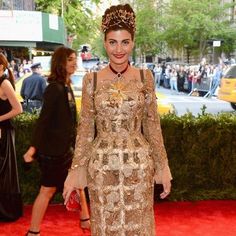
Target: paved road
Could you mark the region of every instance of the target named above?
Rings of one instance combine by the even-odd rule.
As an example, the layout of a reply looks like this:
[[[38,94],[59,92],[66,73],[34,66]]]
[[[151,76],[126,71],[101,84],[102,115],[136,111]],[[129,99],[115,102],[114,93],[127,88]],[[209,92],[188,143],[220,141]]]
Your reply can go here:
[[[170,103],[174,105],[177,112],[177,115],[181,116],[182,115],[189,111],[190,112],[194,115],[197,116],[197,115],[202,113],[201,107],[202,109],[205,104],[206,108],[206,112],[210,113],[215,114],[222,112],[232,112],[234,111],[228,102],[225,102],[220,100],[215,97],[209,98],[200,97],[192,96],[187,96],[189,95],[184,93],[176,94],[172,94],[170,90],[160,87],[157,91],[165,95],[162,99],[164,101],[168,103]]]

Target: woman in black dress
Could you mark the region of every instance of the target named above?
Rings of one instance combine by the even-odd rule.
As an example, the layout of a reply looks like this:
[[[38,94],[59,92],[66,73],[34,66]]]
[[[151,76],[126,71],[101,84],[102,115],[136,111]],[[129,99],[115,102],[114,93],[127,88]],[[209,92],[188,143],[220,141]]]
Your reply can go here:
[[[42,109],[33,134],[32,144],[24,156],[25,163],[33,161],[34,157],[38,160],[41,171],[41,186],[40,191],[34,203],[32,211],[32,216],[30,229],[26,235],[39,235],[40,229],[40,224],[44,216],[50,200],[57,191],[61,192],[63,188],[64,182],[71,164],[74,148],[76,133],[77,120],[76,119],[76,109],[74,96],[70,86],[71,82],[70,77],[75,71],[77,67],[77,57],[76,53],[73,49],[62,46],[55,50],[51,60],[51,73],[48,78],[49,85],[47,87],[44,93]],[[89,219],[88,209],[86,203],[85,195],[81,192],[80,197],[82,210],[80,217],[83,219]]]
[[[0,221],[13,221],[19,218],[22,214],[22,205],[19,182],[18,176],[17,163],[15,149],[15,136],[14,129],[12,124],[11,119],[23,111],[20,103],[17,99],[14,89],[14,78],[12,72],[8,66],[8,62],[5,56],[0,52]]]

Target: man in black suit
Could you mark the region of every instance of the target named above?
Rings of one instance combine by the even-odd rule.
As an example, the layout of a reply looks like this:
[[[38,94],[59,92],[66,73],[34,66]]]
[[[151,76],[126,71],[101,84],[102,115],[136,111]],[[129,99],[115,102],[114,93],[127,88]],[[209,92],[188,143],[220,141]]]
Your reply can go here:
[[[29,112],[40,111],[42,104],[43,94],[47,85],[46,82],[45,78],[41,76],[41,63],[33,63],[31,67],[32,73],[33,71],[32,75],[28,77],[23,81],[20,94],[24,100],[23,105],[23,110]]]

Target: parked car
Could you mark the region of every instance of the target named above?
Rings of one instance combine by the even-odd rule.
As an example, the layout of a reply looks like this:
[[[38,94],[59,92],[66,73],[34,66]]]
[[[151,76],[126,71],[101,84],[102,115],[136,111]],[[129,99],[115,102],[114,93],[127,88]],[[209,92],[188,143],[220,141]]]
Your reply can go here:
[[[220,87],[218,91],[218,98],[225,101],[230,102],[231,105],[234,110],[236,110],[236,64],[234,64],[228,69],[222,78],[221,81]]]

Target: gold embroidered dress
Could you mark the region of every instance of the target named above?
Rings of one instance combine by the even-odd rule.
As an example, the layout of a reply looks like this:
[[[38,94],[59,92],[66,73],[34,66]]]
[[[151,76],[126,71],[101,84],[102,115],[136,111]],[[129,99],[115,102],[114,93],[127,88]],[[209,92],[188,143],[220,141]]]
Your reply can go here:
[[[75,154],[72,165],[73,169],[70,174],[74,175],[74,181],[73,186],[80,187],[88,186],[90,198],[91,216],[91,232],[92,236],[155,236],[155,226],[153,208],[153,194],[154,178],[157,182],[161,182],[161,172],[165,166],[171,179],[171,175],[168,166],[168,162],[162,136],[159,117],[157,113],[156,97],[154,92],[153,79],[151,71],[144,71],[145,79],[145,83],[141,81],[140,76],[111,80],[104,80],[103,85],[94,92],[93,83],[93,74],[87,74],[84,79],[82,101],[82,108],[76,144]]]

